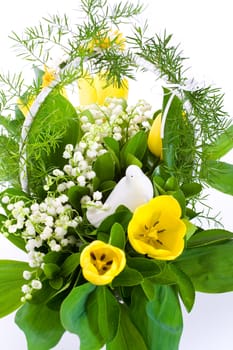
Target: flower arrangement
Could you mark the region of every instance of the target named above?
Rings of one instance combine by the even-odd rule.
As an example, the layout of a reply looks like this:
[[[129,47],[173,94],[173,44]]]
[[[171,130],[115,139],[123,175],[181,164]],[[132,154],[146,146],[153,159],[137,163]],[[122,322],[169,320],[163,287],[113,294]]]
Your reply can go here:
[[[220,160],[233,146],[231,120],[223,108],[223,96],[220,90],[211,86],[200,86],[185,76],[184,57],[173,44],[171,35],[148,37],[145,29],[134,24],[131,34],[124,37],[119,30],[123,22],[131,23],[133,18],[141,13],[142,6],[128,3],[109,6],[105,0],[80,0],[80,6],[86,20],[75,26],[66,17],[52,16],[36,27],[26,29],[23,39],[13,32],[12,37],[24,59],[32,60],[36,78],[26,87],[21,75],[0,75],[1,92],[0,96],[1,124],[0,146],[1,150],[0,176],[2,188],[0,199],[2,210],[0,217],[1,233],[17,247],[27,253],[28,261],[0,260],[0,317],[17,310],[15,322],[25,333],[29,350],[48,350],[57,344],[66,329],[80,337],[80,350],[100,349],[105,345],[108,350],[129,349],[177,350],[182,332],[181,301],[189,312],[194,305],[195,291],[219,293],[233,290],[233,259],[232,232],[217,227],[202,204],[202,189],[209,186],[233,196],[233,166]],[[161,86],[161,107],[157,111],[143,99],[130,106],[127,99],[130,81],[136,78],[138,70],[150,72]],[[60,63],[53,63],[53,47],[62,51]],[[203,219],[209,224],[206,229]]]

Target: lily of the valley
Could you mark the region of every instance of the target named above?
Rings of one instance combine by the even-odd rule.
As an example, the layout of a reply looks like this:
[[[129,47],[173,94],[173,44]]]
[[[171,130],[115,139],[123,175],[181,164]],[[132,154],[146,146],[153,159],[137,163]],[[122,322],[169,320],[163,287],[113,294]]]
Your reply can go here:
[[[80,258],[80,264],[82,268],[83,275],[85,279],[93,284],[98,285],[105,285],[111,283],[114,278],[123,270],[126,264],[126,260],[124,251],[118,248],[111,245],[98,240],[96,240],[83,249]]]
[[[141,206],[136,209],[128,226],[128,237],[131,245],[138,253],[143,254],[155,259],[164,260],[173,260],[181,254],[184,248],[184,237],[186,233],[186,226],[180,217],[181,217],[181,209],[179,203],[174,197],[167,195],[161,195],[150,200],[148,203]]]
[[[117,208],[121,205],[123,205],[133,212],[134,212],[137,207],[143,204],[148,202],[153,196],[153,187],[151,182],[138,166],[134,165],[130,165],[126,170],[126,174],[117,184],[106,200],[104,204],[106,209],[98,209],[94,207],[89,207],[87,210],[87,218],[93,226],[98,227],[104,219],[114,213]]]

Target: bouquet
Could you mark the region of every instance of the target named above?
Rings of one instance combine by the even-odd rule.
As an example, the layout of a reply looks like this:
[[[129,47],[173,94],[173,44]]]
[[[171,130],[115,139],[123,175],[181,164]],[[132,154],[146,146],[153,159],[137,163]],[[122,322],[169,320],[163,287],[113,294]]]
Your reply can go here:
[[[73,25],[67,16],[51,16],[35,27],[26,28],[23,39],[13,32],[12,37],[22,58],[33,62],[34,79],[26,86],[21,74],[0,74],[1,95],[0,176],[2,189],[0,196],[2,211],[0,218],[1,233],[13,244],[27,253],[28,261],[0,260],[0,317],[17,310],[15,321],[25,334],[29,350],[48,350],[57,345],[65,330],[78,335],[81,350],[97,350],[105,345],[108,350],[128,349],[143,350],[177,350],[182,332],[182,319],[181,302],[190,313],[195,300],[195,291],[218,293],[233,291],[233,233],[226,230],[213,219],[203,203],[203,189],[209,186],[233,196],[233,166],[220,160],[233,147],[231,119],[223,109],[223,96],[219,88],[199,84],[186,76],[185,59],[169,34],[147,36],[147,26],[142,27],[131,23],[142,11],[141,4],[119,3],[110,7],[105,0],[80,0],[83,21]],[[161,88],[161,106],[157,111],[143,99],[129,105],[127,98],[131,79],[136,79],[138,71],[151,73]],[[130,34],[124,36],[120,26],[126,23],[130,28]]]

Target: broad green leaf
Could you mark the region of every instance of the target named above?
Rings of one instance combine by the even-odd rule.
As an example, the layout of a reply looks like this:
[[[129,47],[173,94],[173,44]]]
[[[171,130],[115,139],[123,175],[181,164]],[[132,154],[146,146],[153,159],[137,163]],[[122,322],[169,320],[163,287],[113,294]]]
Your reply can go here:
[[[181,118],[183,107],[181,100],[177,96],[172,94],[168,89],[164,89],[163,109],[162,120],[163,122],[163,118],[166,118],[164,129],[164,138],[162,139],[163,147],[163,159],[171,174],[176,167],[176,156],[177,148],[180,142],[179,133],[180,126],[181,122]]]
[[[46,263],[48,264],[44,264],[43,270],[45,274],[45,275],[48,279],[52,279],[56,277],[60,272],[60,267],[57,265],[53,263]]]
[[[106,345],[106,350],[133,350],[131,349],[138,350],[148,350],[143,338],[138,329],[132,321],[129,315],[129,310],[126,305],[120,304],[120,321],[117,334],[113,341],[107,344]]]
[[[188,312],[190,312],[191,311],[194,304],[195,298],[195,290],[193,285],[189,277],[180,269],[175,265],[173,264],[169,264],[169,267],[174,276],[174,278],[178,287],[178,290],[182,300]]]
[[[82,187],[77,185],[75,186],[70,187],[67,194],[69,198],[69,203],[76,209],[81,213],[81,199],[84,195],[88,195],[89,193],[89,189],[86,187]]]
[[[126,241],[125,232],[125,231],[121,224],[117,222],[115,223],[114,223],[111,229],[110,233],[109,244],[113,245],[114,246],[118,247],[122,249],[124,249]]]
[[[182,220],[186,226],[186,236],[185,236],[187,241],[193,236],[197,229],[197,228],[193,223],[186,219],[182,219]]]
[[[104,193],[105,192],[113,190],[114,186],[115,188],[116,182],[112,180],[108,180],[103,182],[102,182],[99,187],[99,190]]]
[[[62,277],[60,276],[56,277],[54,279],[50,279],[49,282],[50,286],[54,289],[58,291],[63,287],[64,281]]]
[[[5,181],[10,183],[14,185],[19,185],[19,142],[12,137],[9,137],[1,133],[0,138],[0,151],[1,157],[0,168],[0,172],[1,182]],[[1,129],[1,124],[0,127]]]
[[[150,279],[156,284],[167,285],[176,285],[177,287],[182,300],[187,310],[190,311],[192,308],[194,303],[195,297],[195,290],[192,282],[189,276],[183,272],[180,268],[172,263],[167,263],[169,264],[165,264],[163,269],[160,274],[158,274]]]
[[[197,291],[209,293],[215,293],[228,292],[233,290],[233,241],[229,241],[224,243],[219,244],[193,248],[191,249],[186,249],[184,252],[174,263],[176,265],[191,279],[194,286]]]
[[[67,258],[64,262],[61,267],[61,274],[63,277],[67,277],[68,276],[79,266],[80,260],[80,253],[72,253],[71,255],[67,257]]]
[[[98,157],[95,162],[94,165],[93,170],[95,171],[96,175],[100,181],[101,182],[114,179],[115,171],[115,163],[112,156],[110,152],[106,152]]]
[[[131,165],[137,165],[140,169],[142,166],[142,162],[136,157],[132,154],[131,153],[127,153],[125,157],[125,166],[127,167]]]
[[[104,143],[108,149],[113,151],[117,157],[118,158],[119,158],[119,154],[120,150],[119,142],[114,139],[115,138],[109,137],[105,137],[104,139]]]
[[[141,161],[143,158],[146,152],[147,148],[147,135],[144,131],[140,131],[131,138],[129,140],[124,146],[121,151],[121,159],[123,163],[127,166],[127,160],[128,154],[135,157],[137,160]]]
[[[50,299],[54,297],[57,292],[50,284],[50,281],[52,281],[47,279],[43,281],[42,285],[42,289],[36,290],[33,293],[33,297],[30,301],[30,304],[42,304],[47,303]]]
[[[215,141],[210,144],[206,145],[204,149],[204,152],[207,158],[213,160],[217,160],[219,159],[229,152],[233,147],[233,125],[230,126],[230,127],[223,131],[223,133],[217,137]]]
[[[80,338],[80,350],[99,350],[104,344],[102,338],[97,334],[90,328],[87,310],[88,308],[88,299],[90,295],[97,287],[89,283],[86,283],[73,289],[63,302],[62,304],[60,313],[61,317],[61,321],[65,329],[72,333],[77,334]],[[93,306],[96,307],[96,305]]]
[[[50,93],[40,107],[33,121],[27,137],[27,166],[29,182],[29,189],[40,197],[44,196],[43,184],[45,176],[54,168],[62,168],[66,161],[63,157],[63,154],[66,144],[71,144],[75,145],[79,140],[81,133],[77,114],[75,109],[70,102],[54,89]]]
[[[128,224],[132,216],[132,215],[131,211],[127,208],[123,206],[119,206],[114,214],[111,215],[106,218],[100,225],[98,229],[98,232],[103,232],[109,234],[113,225],[116,223],[120,223],[126,231]]]
[[[178,174],[182,181],[192,179],[193,175],[193,169],[195,149],[195,142],[193,126],[192,124],[186,116],[183,109],[183,103],[173,92],[168,89],[164,88],[163,110],[162,119],[162,123],[164,123],[164,136],[162,140],[163,146],[163,160],[165,165],[164,168],[169,174],[175,176]]]
[[[228,240],[232,240],[233,238],[233,233],[229,231],[222,229],[208,229],[210,230],[205,230],[196,232],[191,238],[188,242],[188,247],[190,248],[208,245],[217,243],[221,243]]]
[[[205,164],[204,162],[202,169],[201,174],[202,179],[209,185],[214,188],[224,193],[228,194],[233,195],[233,165],[224,162],[212,160],[205,160]]]
[[[182,190],[186,198],[189,198],[200,193],[202,191],[202,187],[201,184],[197,183],[186,183],[181,186],[181,190]]]
[[[165,350],[178,350],[179,342],[182,332],[182,315],[179,303],[179,299],[171,286],[162,286],[154,284],[154,295],[153,300],[148,300],[140,286],[133,289],[132,296],[132,302],[130,308],[130,315],[134,323],[141,333],[146,343],[146,349]]]
[[[21,302],[20,300],[23,295],[21,288],[25,281],[23,277],[23,271],[27,270],[31,270],[26,262],[10,260],[0,260],[0,317],[6,316],[21,306]]]
[[[115,278],[112,283],[112,284],[114,287],[121,286],[132,286],[140,284],[143,280],[143,275],[136,270],[131,268],[130,269],[127,265],[122,272],[117,276]]]
[[[27,340],[28,350],[49,350],[56,345],[59,341],[64,332],[64,328],[62,326],[60,321],[59,312],[54,310],[49,309],[45,304],[38,304],[40,305],[26,303],[17,311],[15,319],[16,323],[19,327],[25,334]]]
[[[144,277],[151,277],[160,273],[161,269],[155,260],[141,257],[136,257],[132,258],[130,256],[127,260],[127,265],[132,268],[138,271]]]
[[[96,295],[96,300],[98,309],[95,317],[94,322],[98,322],[98,327],[101,335],[106,343],[111,342],[116,335],[118,329],[120,314],[120,310],[119,303],[110,291],[107,286],[100,286],[92,293]]]
[[[166,181],[164,185],[164,189],[167,191],[175,191],[179,189],[177,178],[174,176],[170,176],[172,177],[169,177]]]

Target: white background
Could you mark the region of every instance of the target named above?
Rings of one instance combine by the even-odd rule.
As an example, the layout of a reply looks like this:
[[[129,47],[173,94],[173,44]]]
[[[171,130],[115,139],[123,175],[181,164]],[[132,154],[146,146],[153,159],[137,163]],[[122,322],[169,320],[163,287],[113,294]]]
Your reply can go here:
[[[168,33],[172,33],[175,41],[183,51],[185,56],[190,58],[189,63],[193,77],[213,83],[222,88],[225,93],[225,109],[233,116],[232,90],[233,66],[232,36],[233,28],[231,2],[227,0],[198,0],[194,1],[180,0],[168,0],[164,1],[148,0],[144,2],[148,6],[143,16],[148,19],[153,32],[161,33],[166,29]],[[232,330],[233,318],[233,292],[220,295],[210,295],[198,293],[193,311],[188,315],[184,312],[184,331],[181,341],[180,350],[231,350],[233,346],[233,334]],[[7,36],[13,30],[20,34],[26,26],[35,25],[41,17],[50,14],[65,12],[74,16],[78,15],[76,11],[71,11],[78,8],[79,1],[41,0],[37,2],[29,0],[9,0],[1,3],[0,20],[0,70],[5,72],[9,70],[14,72],[25,64],[16,58],[15,52],[10,47],[12,43]],[[13,324],[13,314],[0,320],[0,330],[1,348],[5,350],[27,350],[23,333]],[[208,202],[214,209],[215,213],[222,211],[222,221],[226,228],[233,231],[232,213],[233,203],[233,198],[212,190]],[[133,102],[138,98],[147,98],[151,103],[155,103],[156,90],[154,81],[147,76],[141,78],[140,83],[132,86],[130,98]],[[24,259],[23,254],[16,250],[0,237],[0,258]],[[66,334],[59,345],[53,350],[73,350],[78,348],[76,337]],[[225,158],[232,163],[232,152]]]

